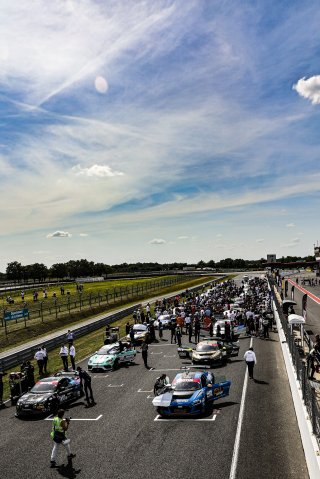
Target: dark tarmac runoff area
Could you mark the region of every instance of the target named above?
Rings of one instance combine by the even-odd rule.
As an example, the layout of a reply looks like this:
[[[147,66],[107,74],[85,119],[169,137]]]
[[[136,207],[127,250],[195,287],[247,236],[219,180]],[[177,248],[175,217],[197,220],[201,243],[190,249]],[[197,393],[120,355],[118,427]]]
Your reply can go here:
[[[170,344],[169,331],[164,331],[163,340],[149,346],[149,366],[155,369],[148,370],[144,367],[141,354],[137,354],[136,364],[110,372],[92,373],[92,386],[96,403],[94,407],[86,408],[83,399],[69,406],[65,416],[72,416],[68,436],[71,440],[72,451],[77,456],[73,460],[73,468],[68,467],[65,449],[61,446],[58,453],[56,469],[50,469],[50,456],[53,443],[50,437],[52,418],[31,420],[18,419],[14,416],[15,408],[10,406],[0,411],[1,434],[0,443],[0,477],[4,479],[27,478],[33,479],[56,478],[102,479],[120,478],[124,479],[143,478],[210,478],[231,479],[266,478],[270,479],[309,478],[278,335],[272,332],[269,340],[240,336],[240,356],[231,359],[227,365],[210,370],[217,376],[223,376],[232,381],[230,395],[215,402],[213,410],[198,418],[186,418],[160,419],[152,403],[154,381],[162,373],[167,373],[171,382],[182,366],[187,366],[191,361],[178,358],[177,345]],[[243,355],[250,345],[251,340],[257,357],[254,373],[255,381],[248,379]],[[189,345],[188,337],[184,334],[182,344]],[[86,368],[87,360],[79,364]]]

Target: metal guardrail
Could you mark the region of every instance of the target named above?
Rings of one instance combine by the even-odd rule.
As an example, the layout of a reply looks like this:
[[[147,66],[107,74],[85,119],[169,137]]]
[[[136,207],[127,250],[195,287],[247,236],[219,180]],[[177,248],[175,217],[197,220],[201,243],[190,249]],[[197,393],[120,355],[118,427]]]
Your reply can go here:
[[[0,369],[7,370],[21,364],[24,361],[33,359],[35,353],[40,345],[47,348],[48,351],[52,350],[66,341],[66,333],[62,334],[57,334],[55,337],[45,341],[39,339],[39,343],[31,347],[25,348],[22,346],[21,350],[0,359]],[[141,306],[139,303],[135,305],[112,314],[106,315],[88,324],[84,325],[72,330],[75,338],[85,335],[102,327],[112,323],[119,319],[132,314],[134,310]]]
[[[317,440],[320,449],[320,406],[317,397],[315,388],[312,386],[312,382],[308,379],[309,373],[309,365],[303,360],[301,348],[296,344],[294,335],[292,334],[290,326],[283,312],[273,287],[272,287],[271,292],[283,329],[290,352],[296,375],[300,385],[304,402],[309,415],[312,426],[312,430]],[[311,341],[306,332],[304,337],[310,349]],[[273,279],[269,277],[270,286],[276,286],[276,284]]]
[[[21,364],[24,361],[33,359],[35,353],[40,346],[46,347],[48,351],[52,350],[66,341],[66,333],[58,334],[53,338],[46,341],[39,339],[38,343],[30,347],[22,347],[19,351],[0,358],[0,369],[7,370]],[[85,335],[117,320],[132,314],[135,309],[141,307],[141,303],[140,303],[128,308],[104,316],[92,321],[91,323],[84,325],[72,330],[75,338]],[[209,281],[207,282],[193,287],[187,288],[189,292],[195,292],[201,290],[214,281]],[[183,291],[178,291],[168,297],[172,298]]]

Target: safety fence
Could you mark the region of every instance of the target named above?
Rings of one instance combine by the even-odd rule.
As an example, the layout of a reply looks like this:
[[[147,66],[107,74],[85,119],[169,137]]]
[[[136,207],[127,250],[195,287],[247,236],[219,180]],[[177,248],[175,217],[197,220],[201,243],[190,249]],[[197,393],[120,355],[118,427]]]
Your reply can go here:
[[[268,277],[271,288],[271,292],[282,326],[290,352],[297,379],[300,385],[303,399],[312,425],[312,430],[317,440],[320,449],[320,410],[319,399],[317,396],[317,391],[310,380],[308,379],[309,373],[309,365],[299,341],[295,336],[283,312],[278,298],[275,292],[277,286],[273,278]],[[311,342],[306,332],[303,340],[311,347]]]
[[[57,297],[52,297],[37,301],[24,303],[23,308],[28,310],[28,316],[17,317],[12,321],[4,321],[5,314],[17,308],[17,304],[10,307],[5,307],[1,319],[1,327],[5,327],[10,328],[10,324],[16,324],[19,322],[23,322],[26,328],[28,320],[37,319],[43,321],[50,317],[57,318],[62,315],[70,315],[75,311],[90,310],[96,307],[105,306],[107,307],[138,300],[148,295],[156,294],[162,290],[169,288],[195,278],[191,278],[184,276],[174,276],[172,277],[160,278],[143,282],[137,282],[130,285],[116,287],[95,293],[80,291],[73,295],[67,294]]]

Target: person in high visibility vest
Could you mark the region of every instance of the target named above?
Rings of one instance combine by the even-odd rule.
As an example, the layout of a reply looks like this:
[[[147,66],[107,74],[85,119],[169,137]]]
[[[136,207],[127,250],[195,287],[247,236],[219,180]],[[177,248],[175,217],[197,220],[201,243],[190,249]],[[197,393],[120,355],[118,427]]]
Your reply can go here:
[[[70,419],[64,419],[63,417],[65,412],[63,409],[59,409],[56,416],[53,418],[52,429],[50,436],[54,443],[51,455],[51,459],[50,466],[52,468],[56,467],[56,459],[58,451],[58,448],[61,444],[66,448],[68,461],[69,463],[76,455],[71,453],[70,443],[70,439],[66,439],[66,431],[68,430]]]

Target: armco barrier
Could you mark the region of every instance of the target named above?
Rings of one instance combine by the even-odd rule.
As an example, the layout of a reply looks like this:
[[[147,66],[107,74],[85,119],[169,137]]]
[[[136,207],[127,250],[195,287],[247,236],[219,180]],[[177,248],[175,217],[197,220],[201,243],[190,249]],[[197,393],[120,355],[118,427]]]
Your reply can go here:
[[[31,347],[25,347],[21,346],[21,350],[12,354],[0,357],[0,369],[7,370],[19,365],[24,361],[33,359],[36,351],[40,346],[46,347],[48,351],[52,350],[63,343],[66,339],[66,333],[58,334],[55,337],[45,341],[40,339],[39,342]],[[137,304],[135,305],[112,314],[108,314],[93,321],[88,324],[84,325],[72,330],[75,338],[85,335],[115,321],[133,313],[133,311],[141,306],[141,304]],[[201,290],[206,286],[214,282],[214,280],[202,284],[188,288],[188,292],[195,292]],[[184,289],[169,295],[169,298],[181,293],[186,290]],[[149,300],[152,302],[156,300],[156,297]]]
[[[43,345],[49,351],[62,344],[66,339],[66,333],[62,333],[46,341],[39,339],[39,344],[25,348],[22,346],[21,350],[0,359],[0,369],[7,370],[21,364],[24,361],[33,359],[34,355],[38,348],[38,347]],[[138,304],[125,309],[124,309],[113,314],[109,314],[89,323],[72,330],[75,338],[85,335],[115,321],[133,313],[134,310],[141,306]]]

